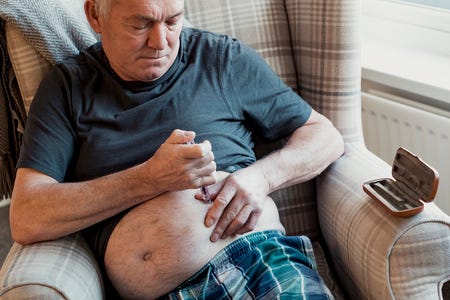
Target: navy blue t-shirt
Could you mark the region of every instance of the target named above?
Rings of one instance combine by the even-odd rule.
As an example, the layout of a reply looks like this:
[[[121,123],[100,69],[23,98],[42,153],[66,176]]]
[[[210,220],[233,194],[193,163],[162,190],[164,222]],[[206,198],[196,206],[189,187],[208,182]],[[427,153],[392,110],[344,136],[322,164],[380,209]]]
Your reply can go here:
[[[254,163],[252,135],[256,134],[266,139],[273,140],[288,136],[297,128],[304,124],[311,114],[311,107],[281,81],[271,69],[253,50],[232,38],[194,29],[183,29],[181,36],[180,50],[176,60],[167,73],[157,80],[149,83],[123,81],[111,68],[100,43],[54,67],[43,81],[37,92],[29,113],[18,166],[36,169],[50,176],[59,182],[88,180],[122,170],[143,162],[150,158],[174,129],[193,130],[197,133],[196,141],[210,140],[218,169],[231,171]]]

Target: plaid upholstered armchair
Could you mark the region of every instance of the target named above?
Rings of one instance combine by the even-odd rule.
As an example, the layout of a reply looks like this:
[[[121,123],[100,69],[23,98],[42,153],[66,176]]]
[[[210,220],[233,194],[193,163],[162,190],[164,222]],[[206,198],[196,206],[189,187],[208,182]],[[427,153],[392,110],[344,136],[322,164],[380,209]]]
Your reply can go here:
[[[313,181],[277,192],[274,196],[283,222],[290,234],[307,234],[313,241],[319,271],[337,299],[439,299],[450,278],[450,218],[432,204],[428,204],[423,212],[412,218],[396,218],[389,215],[363,192],[361,185],[366,180],[390,176],[390,167],[365,149],[361,128],[360,103],[359,0],[187,0],[186,5],[186,17],[194,26],[235,36],[257,50],[283,79],[316,109],[331,119],[344,137],[346,145],[346,154]],[[75,234],[62,239],[25,247],[14,244],[0,272],[0,299],[102,299],[104,294],[101,275],[91,253],[80,235]],[[26,22],[5,14],[8,51],[19,83],[25,108],[29,106],[38,83],[49,66],[60,58],[51,47],[62,47],[51,38],[43,42],[27,37]],[[51,8],[58,17],[57,31],[65,30],[73,34],[73,22],[64,22],[64,18],[80,19],[82,1],[35,1],[52,3]],[[87,33],[73,43],[79,49],[95,39],[84,26],[84,22],[78,22],[78,32]],[[270,150],[273,145],[258,144],[257,151],[263,153]],[[39,17],[40,12],[33,11],[25,18]]]

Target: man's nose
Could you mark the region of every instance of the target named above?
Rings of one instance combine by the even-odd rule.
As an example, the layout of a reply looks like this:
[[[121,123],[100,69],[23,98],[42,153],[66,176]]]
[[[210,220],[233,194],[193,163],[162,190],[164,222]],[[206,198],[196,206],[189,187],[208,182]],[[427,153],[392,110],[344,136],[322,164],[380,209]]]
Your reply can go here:
[[[147,46],[150,48],[158,50],[162,50],[166,48],[167,46],[167,35],[166,28],[163,23],[161,23],[155,22],[150,28],[147,42]]]

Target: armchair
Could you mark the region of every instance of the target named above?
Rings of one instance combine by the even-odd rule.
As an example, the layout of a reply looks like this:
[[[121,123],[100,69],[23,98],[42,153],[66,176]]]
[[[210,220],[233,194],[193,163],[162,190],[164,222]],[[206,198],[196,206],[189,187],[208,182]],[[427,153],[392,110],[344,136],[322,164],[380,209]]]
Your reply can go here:
[[[384,209],[368,197],[362,190],[362,183],[370,179],[389,176],[391,167],[365,148],[361,125],[359,29],[360,0],[207,0],[188,0],[186,4],[186,18],[196,27],[234,36],[244,41],[262,55],[283,80],[335,124],[345,139],[345,155],[314,180],[279,191],[274,194],[282,220],[289,234],[305,234],[312,238],[319,271],[337,299],[444,299],[442,293],[449,290],[450,272],[450,217],[433,204],[427,204],[423,212],[411,218],[396,218],[386,214]],[[0,299],[104,299],[104,292],[101,276],[92,254],[79,233],[64,238],[24,247],[15,242],[0,272]],[[58,60],[54,53],[42,52],[42,48],[55,47],[51,38],[43,47],[36,47],[34,39],[29,38],[24,24],[0,8],[0,16],[7,22],[6,33],[8,50],[17,78],[26,110],[28,108],[37,85],[50,64]],[[52,3],[50,8],[69,18],[78,18],[81,10],[71,8],[84,2],[47,0],[40,2],[39,9],[45,9],[41,2]],[[256,150],[261,156],[275,146],[258,142]],[[80,22],[80,32],[86,32],[87,24]]]

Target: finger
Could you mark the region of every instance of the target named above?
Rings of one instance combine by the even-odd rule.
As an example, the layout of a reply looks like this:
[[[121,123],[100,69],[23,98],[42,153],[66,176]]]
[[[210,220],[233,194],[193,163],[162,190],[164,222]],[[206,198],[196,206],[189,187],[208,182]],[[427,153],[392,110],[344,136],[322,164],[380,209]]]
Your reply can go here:
[[[201,164],[194,162],[189,163],[188,167],[189,167],[191,174],[191,181],[194,185],[194,188],[207,186],[217,183],[217,177],[216,164],[213,160],[209,162],[206,162]]]
[[[234,233],[237,234],[243,234],[248,232],[254,230],[257,224],[262,213],[263,212],[259,212],[253,211],[250,215],[247,221],[239,230]]]
[[[225,239],[226,238],[230,236],[238,233],[241,229],[247,232],[250,230],[243,229],[243,226],[246,225],[254,209],[251,205],[245,205],[239,212],[226,229],[222,235],[221,238]]]
[[[234,189],[229,188],[225,185],[221,190],[217,196],[215,197],[214,202],[212,206],[209,210],[205,218],[205,225],[208,227],[212,227],[221,216],[223,212],[233,197],[234,197],[235,193]]]
[[[200,179],[199,187],[200,186],[209,186],[215,184],[217,181],[217,175],[216,166],[215,162],[212,162],[212,166],[209,168],[207,172],[204,172],[208,175],[203,175]]]
[[[211,236],[211,241],[215,242],[216,241],[220,238],[224,238],[224,234],[225,232],[236,218],[239,214],[242,209],[243,205],[243,203],[237,199],[233,199],[231,203],[226,207],[224,211],[220,216],[219,220],[216,225],[214,230]],[[225,235],[226,238],[229,235]]]
[[[177,129],[176,128],[166,140],[165,143],[172,144],[184,144],[193,141],[195,137],[195,132],[191,131],[188,131]]]
[[[212,146],[210,142],[209,141],[205,141],[200,144],[191,144],[185,145],[185,150],[186,148],[185,154],[186,158],[190,158],[195,159],[200,158],[204,158],[209,161],[215,160],[214,159],[214,155],[212,151]]]

